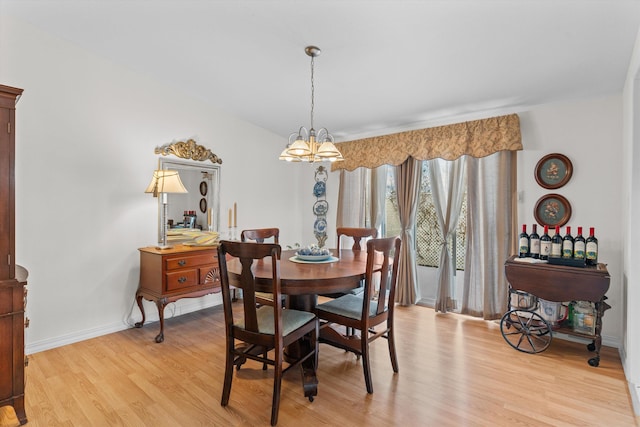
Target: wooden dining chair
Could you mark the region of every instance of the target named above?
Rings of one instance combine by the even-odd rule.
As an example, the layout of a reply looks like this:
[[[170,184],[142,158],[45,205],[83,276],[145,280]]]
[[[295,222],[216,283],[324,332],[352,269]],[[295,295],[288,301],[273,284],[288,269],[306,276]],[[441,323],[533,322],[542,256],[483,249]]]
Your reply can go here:
[[[367,240],[367,258],[364,291],[361,295],[348,294],[316,306],[316,313],[321,323],[321,332],[319,341],[351,352],[362,357],[364,374],[367,392],[373,393],[369,355],[369,344],[378,338],[383,337],[387,339],[393,372],[399,372],[394,340],[394,328],[393,321],[394,305],[401,241],[398,237],[384,238]],[[342,335],[333,325],[340,325],[360,331],[358,333]],[[379,277],[380,286],[376,293],[374,277]],[[386,322],[385,326],[381,330],[375,328]]]
[[[246,229],[241,232],[241,241],[245,242],[250,240],[259,243],[264,243],[266,239],[273,238],[273,242],[278,245],[279,241],[279,228],[262,228],[260,229]]]
[[[264,243],[266,239],[272,239],[273,243],[278,244],[279,242],[279,228],[262,228],[258,229],[246,229],[241,232],[241,241],[244,242],[252,241],[258,243]],[[273,294],[262,292],[256,292],[256,299],[258,304],[269,305],[273,305]],[[234,299],[236,297],[234,289]],[[287,297],[283,297],[284,300]]]
[[[311,359],[315,370],[317,366],[318,344],[318,319],[313,313],[291,309],[283,310],[281,302],[280,263],[281,248],[278,244],[235,242],[222,240],[218,248],[226,337],[226,357],[224,383],[221,402],[222,406],[228,406],[232,383],[234,367],[238,369],[249,359],[274,366],[274,379],[271,420],[271,425],[277,425],[282,376],[288,370],[298,366],[306,360]],[[255,280],[252,270],[252,264],[270,259],[272,272],[271,291],[275,297],[273,306],[257,305],[255,299]],[[241,274],[233,277],[233,284],[243,290],[243,309],[234,315],[230,285],[231,281],[227,266],[227,256],[238,259],[241,265]],[[309,346],[300,346],[301,349],[308,347],[308,350],[295,360],[290,360],[293,356],[289,353],[287,358],[288,366],[283,370],[284,348],[302,339],[310,340]],[[270,350],[274,350],[274,358],[267,357]],[[308,396],[309,400],[313,402],[313,396]]]
[[[339,255],[343,238],[352,238],[352,244],[351,249],[354,251],[361,251],[361,240],[364,239],[377,237],[377,230],[374,228],[339,227],[338,227],[337,230],[337,257]],[[358,287],[348,291],[322,295],[323,296],[331,298],[337,298],[346,294],[360,294],[363,290],[363,283]]]
[[[374,228],[365,228],[343,227],[337,227],[337,250],[339,251],[341,248],[341,241],[343,236],[351,237],[353,239],[352,250],[361,250],[361,245],[360,243],[363,238],[377,238],[377,230]]]

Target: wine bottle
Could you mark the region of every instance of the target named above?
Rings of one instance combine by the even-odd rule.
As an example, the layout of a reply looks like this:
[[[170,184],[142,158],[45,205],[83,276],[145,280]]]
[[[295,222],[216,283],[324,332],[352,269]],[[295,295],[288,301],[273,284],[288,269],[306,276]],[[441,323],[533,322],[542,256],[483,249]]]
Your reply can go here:
[[[543,234],[540,238],[540,253],[539,258],[542,260],[547,260],[551,253],[552,240],[548,233],[548,225],[545,225]]]
[[[586,261],[588,265],[597,265],[598,253],[598,241],[594,234],[594,227],[590,227],[590,234],[586,241]]]
[[[571,233],[571,227],[567,225],[566,229],[566,233],[562,240],[562,258],[572,258],[573,254],[574,239]]]
[[[562,238],[560,235],[560,227],[556,226],[555,229],[555,233],[553,237],[552,236],[552,241],[550,257],[553,257],[558,258],[562,256]]]
[[[574,244],[573,257],[576,259],[584,259],[585,257],[586,246],[586,242],[582,234],[582,227],[578,227],[577,235],[574,240]]]
[[[540,237],[537,232],[537,224],[532,224],[532,232],[529,237],[529,251],[531,257],[536,259],[540,258]]]
[[[526,224],[522,224],[522,231],[519,236],[519,257],[524,258],[522,257],[527,257],[529,253],[529,237],[526,230]]]

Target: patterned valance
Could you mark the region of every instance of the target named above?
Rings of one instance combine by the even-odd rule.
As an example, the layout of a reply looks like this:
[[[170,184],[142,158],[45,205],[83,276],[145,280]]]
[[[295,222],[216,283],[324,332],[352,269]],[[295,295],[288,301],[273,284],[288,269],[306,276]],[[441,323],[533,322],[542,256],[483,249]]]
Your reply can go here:
[[[515,114],[418,130],[409,131],[345,142],[335,144],[346,160],[332,164],[332,171],[343,169],[352,171],[359,167],[374,168],[386,164],[397,166],[401,164],[410,156],[420,160],[438,158],[453,160],[463,155],[467,155],[478,158],[484,157],[500,151],[515,151],[523,149],[521,139],[519,117]]]

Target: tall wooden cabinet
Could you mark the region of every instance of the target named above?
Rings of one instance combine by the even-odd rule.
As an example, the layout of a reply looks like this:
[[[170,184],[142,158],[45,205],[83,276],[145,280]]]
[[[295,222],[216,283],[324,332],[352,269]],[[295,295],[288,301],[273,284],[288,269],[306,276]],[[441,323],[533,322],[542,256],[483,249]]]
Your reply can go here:
[[[21,89],[0,85],[0,406],[11,405],[14,409],[22,425],[27,422],[24,405],[24,392],[25,378],[24,331],[25,323],[24,312],[26,301],[26,270],[15,263],[15,104],[22,93]]]

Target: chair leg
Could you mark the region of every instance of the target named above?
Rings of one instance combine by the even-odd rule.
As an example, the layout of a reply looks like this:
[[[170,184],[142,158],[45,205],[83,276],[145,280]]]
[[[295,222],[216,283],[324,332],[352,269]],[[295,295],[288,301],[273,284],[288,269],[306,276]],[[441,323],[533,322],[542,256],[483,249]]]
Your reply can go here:
[[[231,389],[233,376],[234,364],[234,356],[233,349],[227,344],[226,356],[224,381],[223,390],[221,401],[221,406],[227,406],[229,400]]]
[[[367,337],[368,339],[367,335],[363,330],[361,338],[361,347],[363,367],[364,374],[366,387],[368,393],[371,394],[373,393],[369,355],[369,347]]]
[[[282,352],[277,350],[276,351],[276,356],[274,374],[274,382],[272,404],[271,425],[274,426],[277,424],[279,408],[281,387],[282,373]]]
[[[264,347],[264,350],[263,355],[264,359],[267,359],[268,350],[267,347]],[[267,370],[267,363],[263,363],[262,371],[263,370]]]
[[[396,352],[395,345],[394,336],[394,332],[393,327],[390,327],[388,333],[387,331],[388,344],[391,361],[392,366],[395,373],[399,372],[399,370]]]

